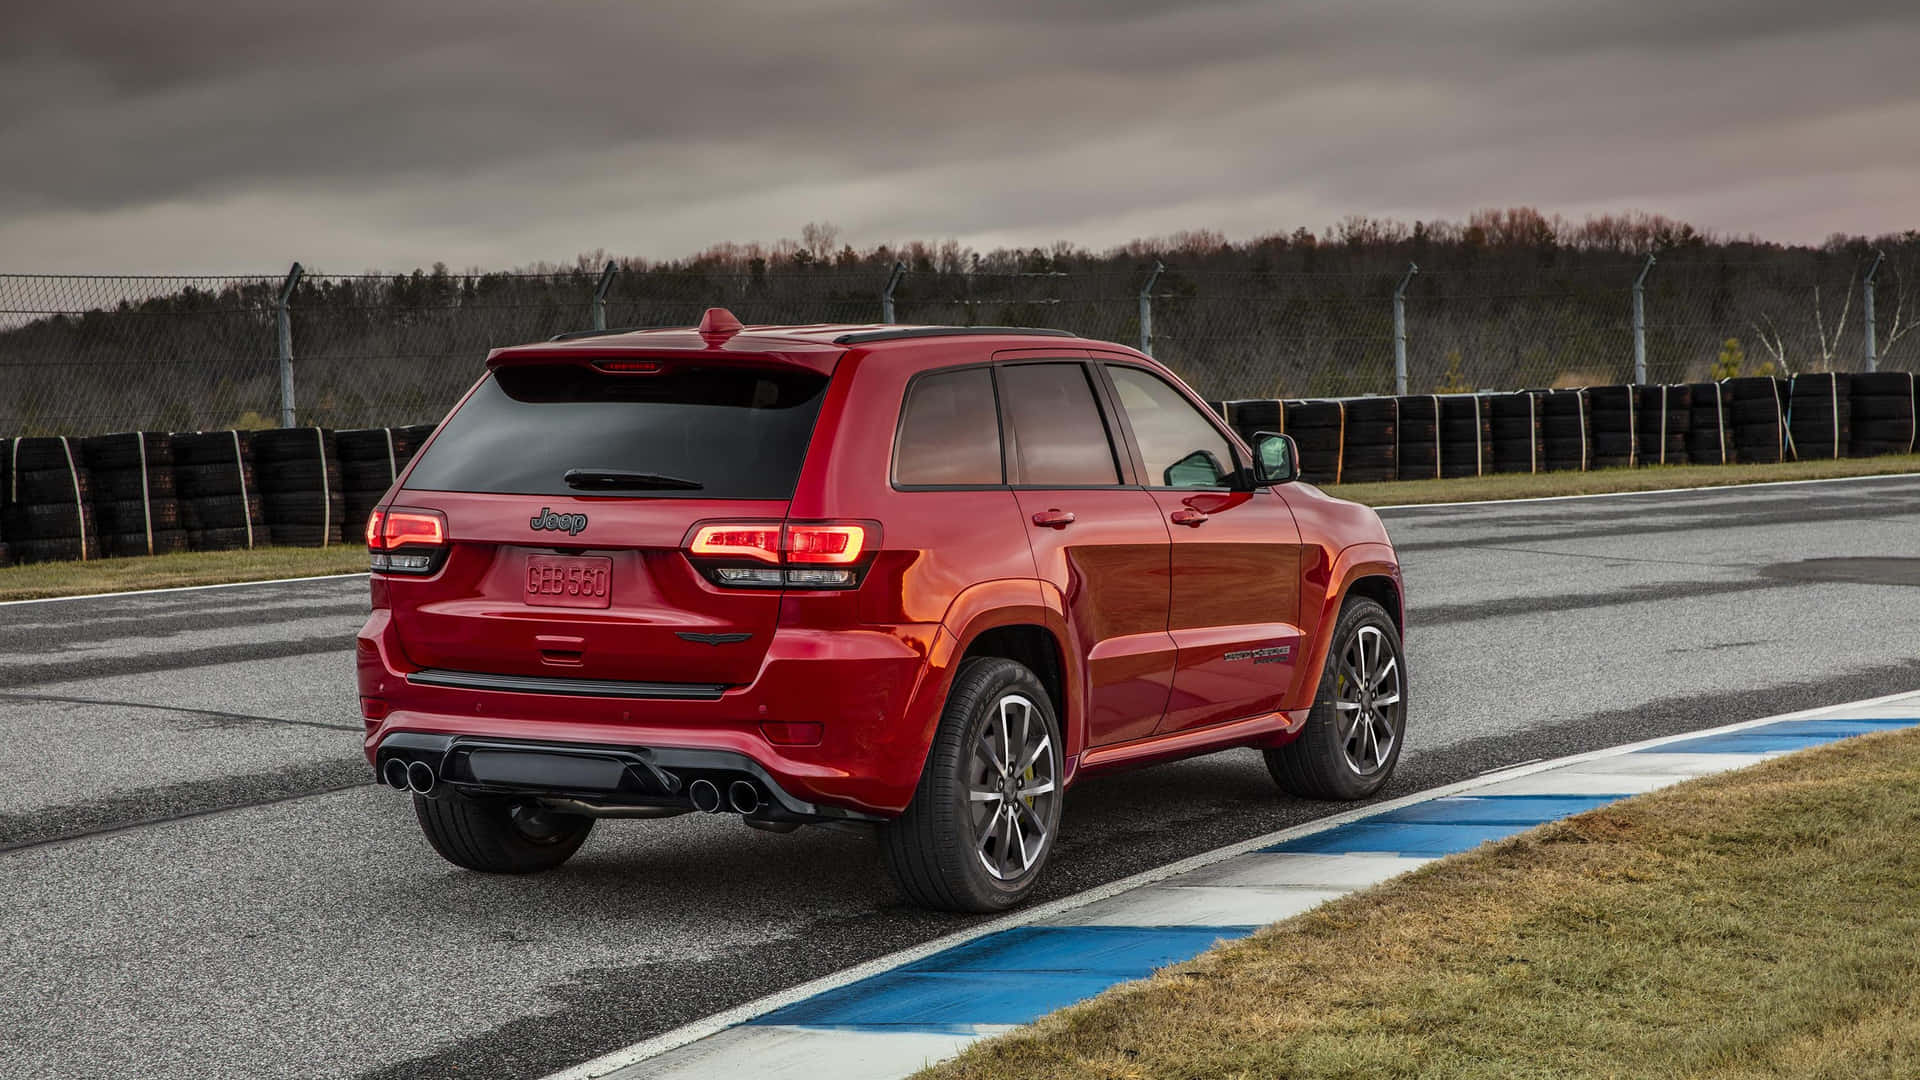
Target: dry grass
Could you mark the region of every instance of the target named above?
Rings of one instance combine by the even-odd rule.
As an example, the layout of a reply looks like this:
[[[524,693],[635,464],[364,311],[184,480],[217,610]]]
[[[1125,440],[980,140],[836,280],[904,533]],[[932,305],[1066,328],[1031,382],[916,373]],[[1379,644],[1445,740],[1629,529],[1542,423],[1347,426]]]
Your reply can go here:
[[[1920,455],[1899,455],[1883,457],[1740,465],[1656,466],[1532,474],[1509,474],[1441,480],[1419,480],[1328,486],[1327,491],[1339,497],[1374,506],[1458,502],[1749,484],[1763,482],[1920,473]]]
[[[921,1080],[1461,1077],[1913,1078],[1920,1073],[1920,734],[1912,730],[1851,741],[1633,799],[1429,866],[1416,874],[1340,900],[1043,1020],[920,1074]]]
[[[238,551],[177,553],[157,556],[30,564],[0,569],[0,601],[78,595],[180,586],[277,579],[366,571],[367,551],[359,545],[337,545],[324,548],[260,548]]]

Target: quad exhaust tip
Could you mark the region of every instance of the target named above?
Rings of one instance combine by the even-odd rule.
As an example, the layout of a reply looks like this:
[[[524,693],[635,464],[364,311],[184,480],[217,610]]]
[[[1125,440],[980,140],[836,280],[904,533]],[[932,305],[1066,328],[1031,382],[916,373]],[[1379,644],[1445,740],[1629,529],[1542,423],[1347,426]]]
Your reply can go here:
[[[382,779],[390,787],[398,791],[404,792],[409,790],[407,762],[397,757],[388,759],[382,769]]]
[[[695,809],[701,812],[715,814],[723,812],[722,796],[718,787],[711,781],[703,778],[693,781],[689,786],[689,796]]]
[[[761,800],[758,788],[752,782],[745,780],[735,780],[728,786],[728,800],[733,811],[744,816],[753,814],[760,808]]]
[[[424,762],[414,761],[406,765],[407,788],[415,794],[428,795],[436,785],[437,778],[432,767]]]

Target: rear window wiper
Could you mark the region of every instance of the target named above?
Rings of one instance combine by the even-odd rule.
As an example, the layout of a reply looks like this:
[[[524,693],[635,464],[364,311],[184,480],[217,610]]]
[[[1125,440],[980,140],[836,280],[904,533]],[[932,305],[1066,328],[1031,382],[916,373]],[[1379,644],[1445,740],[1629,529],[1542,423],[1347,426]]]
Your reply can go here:
[[[697,481],[661,474],[602,468],[577,468],[565,471],[563,478],[569,487],[588,490],[701,490],[705,486]]]

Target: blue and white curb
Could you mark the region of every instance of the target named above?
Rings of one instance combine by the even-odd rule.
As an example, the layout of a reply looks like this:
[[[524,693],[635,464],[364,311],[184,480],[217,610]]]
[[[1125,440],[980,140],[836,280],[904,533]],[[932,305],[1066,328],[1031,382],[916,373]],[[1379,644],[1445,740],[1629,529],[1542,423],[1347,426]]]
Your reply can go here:
[[[1222,848],[970,929],[785,991],[556,1074],[549,1080],[705,1080],[711,1078],[893,1080],[958,1053],[969,1044],[1194,956],[1210,947],[1443,857],[1639,793],[1852,736],[1920,725],[1920,693],[1909,693],[1751,721],[1510,768]]]

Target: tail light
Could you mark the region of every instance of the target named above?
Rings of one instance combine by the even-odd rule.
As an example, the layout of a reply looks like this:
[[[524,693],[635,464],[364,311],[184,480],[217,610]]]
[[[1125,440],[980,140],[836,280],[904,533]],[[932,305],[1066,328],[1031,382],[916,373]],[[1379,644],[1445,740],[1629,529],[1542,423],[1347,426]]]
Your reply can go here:
[[[372,572],[422,575],[435,573],[449,545],[446,518],[440,511],[397,507],[374,511],[369,517],[366,534]]]
[[[879,525],[874,522],[779,522],[757,521],[700,524],[690,532],[686,548],[689,557],[708,579],[717,585],[736,588],[770,588],[843,589],[856,587],[879,546]]]

